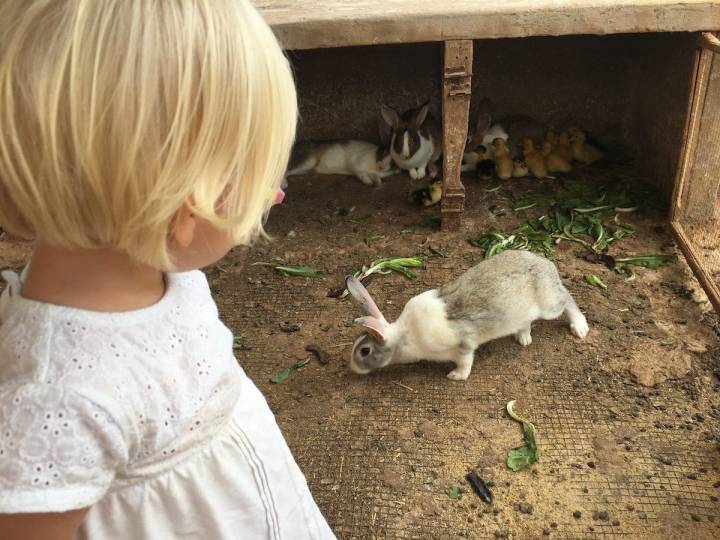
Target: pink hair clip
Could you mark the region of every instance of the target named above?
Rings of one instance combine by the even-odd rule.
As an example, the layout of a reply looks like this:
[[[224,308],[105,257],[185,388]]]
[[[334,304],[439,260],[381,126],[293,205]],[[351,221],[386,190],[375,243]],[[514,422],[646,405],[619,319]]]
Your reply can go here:
[[[275,192],[270,192],[268,199],[272,202],[272,206],[279,204],[280,204],[284,201],[285,197],[285,192],[281,189],[279,189]]]

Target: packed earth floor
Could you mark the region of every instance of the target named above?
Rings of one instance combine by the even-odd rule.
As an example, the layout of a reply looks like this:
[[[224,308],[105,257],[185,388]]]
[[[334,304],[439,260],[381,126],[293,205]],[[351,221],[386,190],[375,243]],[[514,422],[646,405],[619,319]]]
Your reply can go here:
[[[470,379],[459,383],[445,378],[453,365],[424,363],[390,367],[368,376],[354,375],[348,368],[349,352],[359,330],[351,321],[362,313],[349,301],[328,297],[328,290],[341,284],[345,275],[380,257],[422,255],[425,263],[412,280],[398,274],[376,276],[368,288],[389,319],[395,319],[411,296],[441,285],[483,259],[484,249],[469,243],[492,228],[509,231],[526,219],[525,211],[516,212],[518,197],[538,189],[559,189],[566,180],[513,180],[494,190],[497,184],[468,177],[466,208],[460,232],[440,233],[433,220],[440,207],[420,209],[409,202],[408,193],[421,185],[405,176],[390,177],[378,191],[347,177],[311,176],[292,178],[285,203],[272,211],[266,227],[273,241],[237,249],[206,271],[222,317],[236,335],[236,358],[266,396],[324,514],[340,539],[561,538],[717,538],[720,534],[720,325],[684,260],[655,269],[638,268],[634,282],[594,261],[580,243],[563,242],[555,247],[557,265],[564,282],[587,317],[591,330],[585,341],[572,337],[564,321],[538,321],[533,327],[533,343],[525,348],[509,337],[479,347]],[[609,254],[677,253],[662,209],[623,214],[622,219],[635,227],[634,233],[609,246]],[[540,461],[517,473],[506,468],[507,450],[523,443],[521,426],[506,415],[505,405],[515,399],[517,412],[535,423],[541,452]],[[627,186],[638,180],[631,166],[589,169],[569,176]],[[29,246],[1,237],[0,266],[18,268],[27,260]],[[473,469],[492,487],[494,503],[482,502],[463,478]],[[324,272],[323,278],[287,277],[273,271],[273,266],[311,266]],[[280,383],[271,383],[272,376],[306,357],[311,360]],[[326,353],[330,362],[322,364],[305,348],[312,344]],[[607,290],[587,282],[589,272],[601,278]]]

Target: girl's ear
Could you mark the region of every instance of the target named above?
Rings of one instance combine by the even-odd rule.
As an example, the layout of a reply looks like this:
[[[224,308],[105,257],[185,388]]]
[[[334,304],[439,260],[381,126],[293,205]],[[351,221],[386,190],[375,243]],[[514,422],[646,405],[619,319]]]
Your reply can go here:
[[[195,216],[192,212],[187,203],[185,203],[178,211],[173,222],[171,233],[171,239],[179,246],[183,248],[190,246],[194,238],[197,221]]]

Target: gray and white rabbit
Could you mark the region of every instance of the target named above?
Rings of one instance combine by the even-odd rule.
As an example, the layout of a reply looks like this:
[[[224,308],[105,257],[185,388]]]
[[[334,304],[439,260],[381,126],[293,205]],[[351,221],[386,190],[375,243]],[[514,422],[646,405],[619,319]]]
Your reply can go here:
[[[365,184],[380,187],[382,183],[382,179],[395,173],[389,151],[373,143],[357,140],[345,140],[319,143],[299,143],[293,149],[293,154],[290,161],[290,167],[285,176],[304,174],[313,171],[319,174],[332,174],[353,175]]]
[[[349,365],[355,373],[364,374],[391,364],[410,363],[425,360],[440,362],[455,362],[456,368],[447,375],[451,380],[466,380],[472,368],[475,350],[483,343],[512,334],[523,347],[531,343],[531,324],[538,319],[554,319],[564,314],[569,320],[571,332],[579,338],[585,338],[589,329],[586,320],[569,293],[564,287],[554,263],[527,251],[506,251],[481,262],[451,282],[437,289],[429,290],[410,299],[397,320],[391,324],[386,320],[366,289],[355,277],[349,277],[346,281],[347,289],[355,301],[368,315],[355,320],[368,330],[355,340]]]
[[[390,137],[390,153],[395,164],[402,169],[408,170],[410,177],[414,179],[423,179],[428,172],[431,178],[437,178],[439,170],[437,162],[442,152],[442,130],[439,124],[429,111],[429,101],[417,108],[408,110],[401,115],[394,109],[386,105],[381,105],[381,117],[391,130]]]

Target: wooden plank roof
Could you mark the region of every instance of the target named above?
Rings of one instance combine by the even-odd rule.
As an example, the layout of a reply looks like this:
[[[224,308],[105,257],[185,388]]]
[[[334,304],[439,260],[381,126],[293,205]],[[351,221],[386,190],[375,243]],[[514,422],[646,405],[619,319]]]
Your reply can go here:
[[[445,0],[253,0],[287,49],[307,49],[361,45],[436,41],[452,39],[518,37],[578,34],[601,34],[714,30],[720,29],[720,1],[700,0]]]

